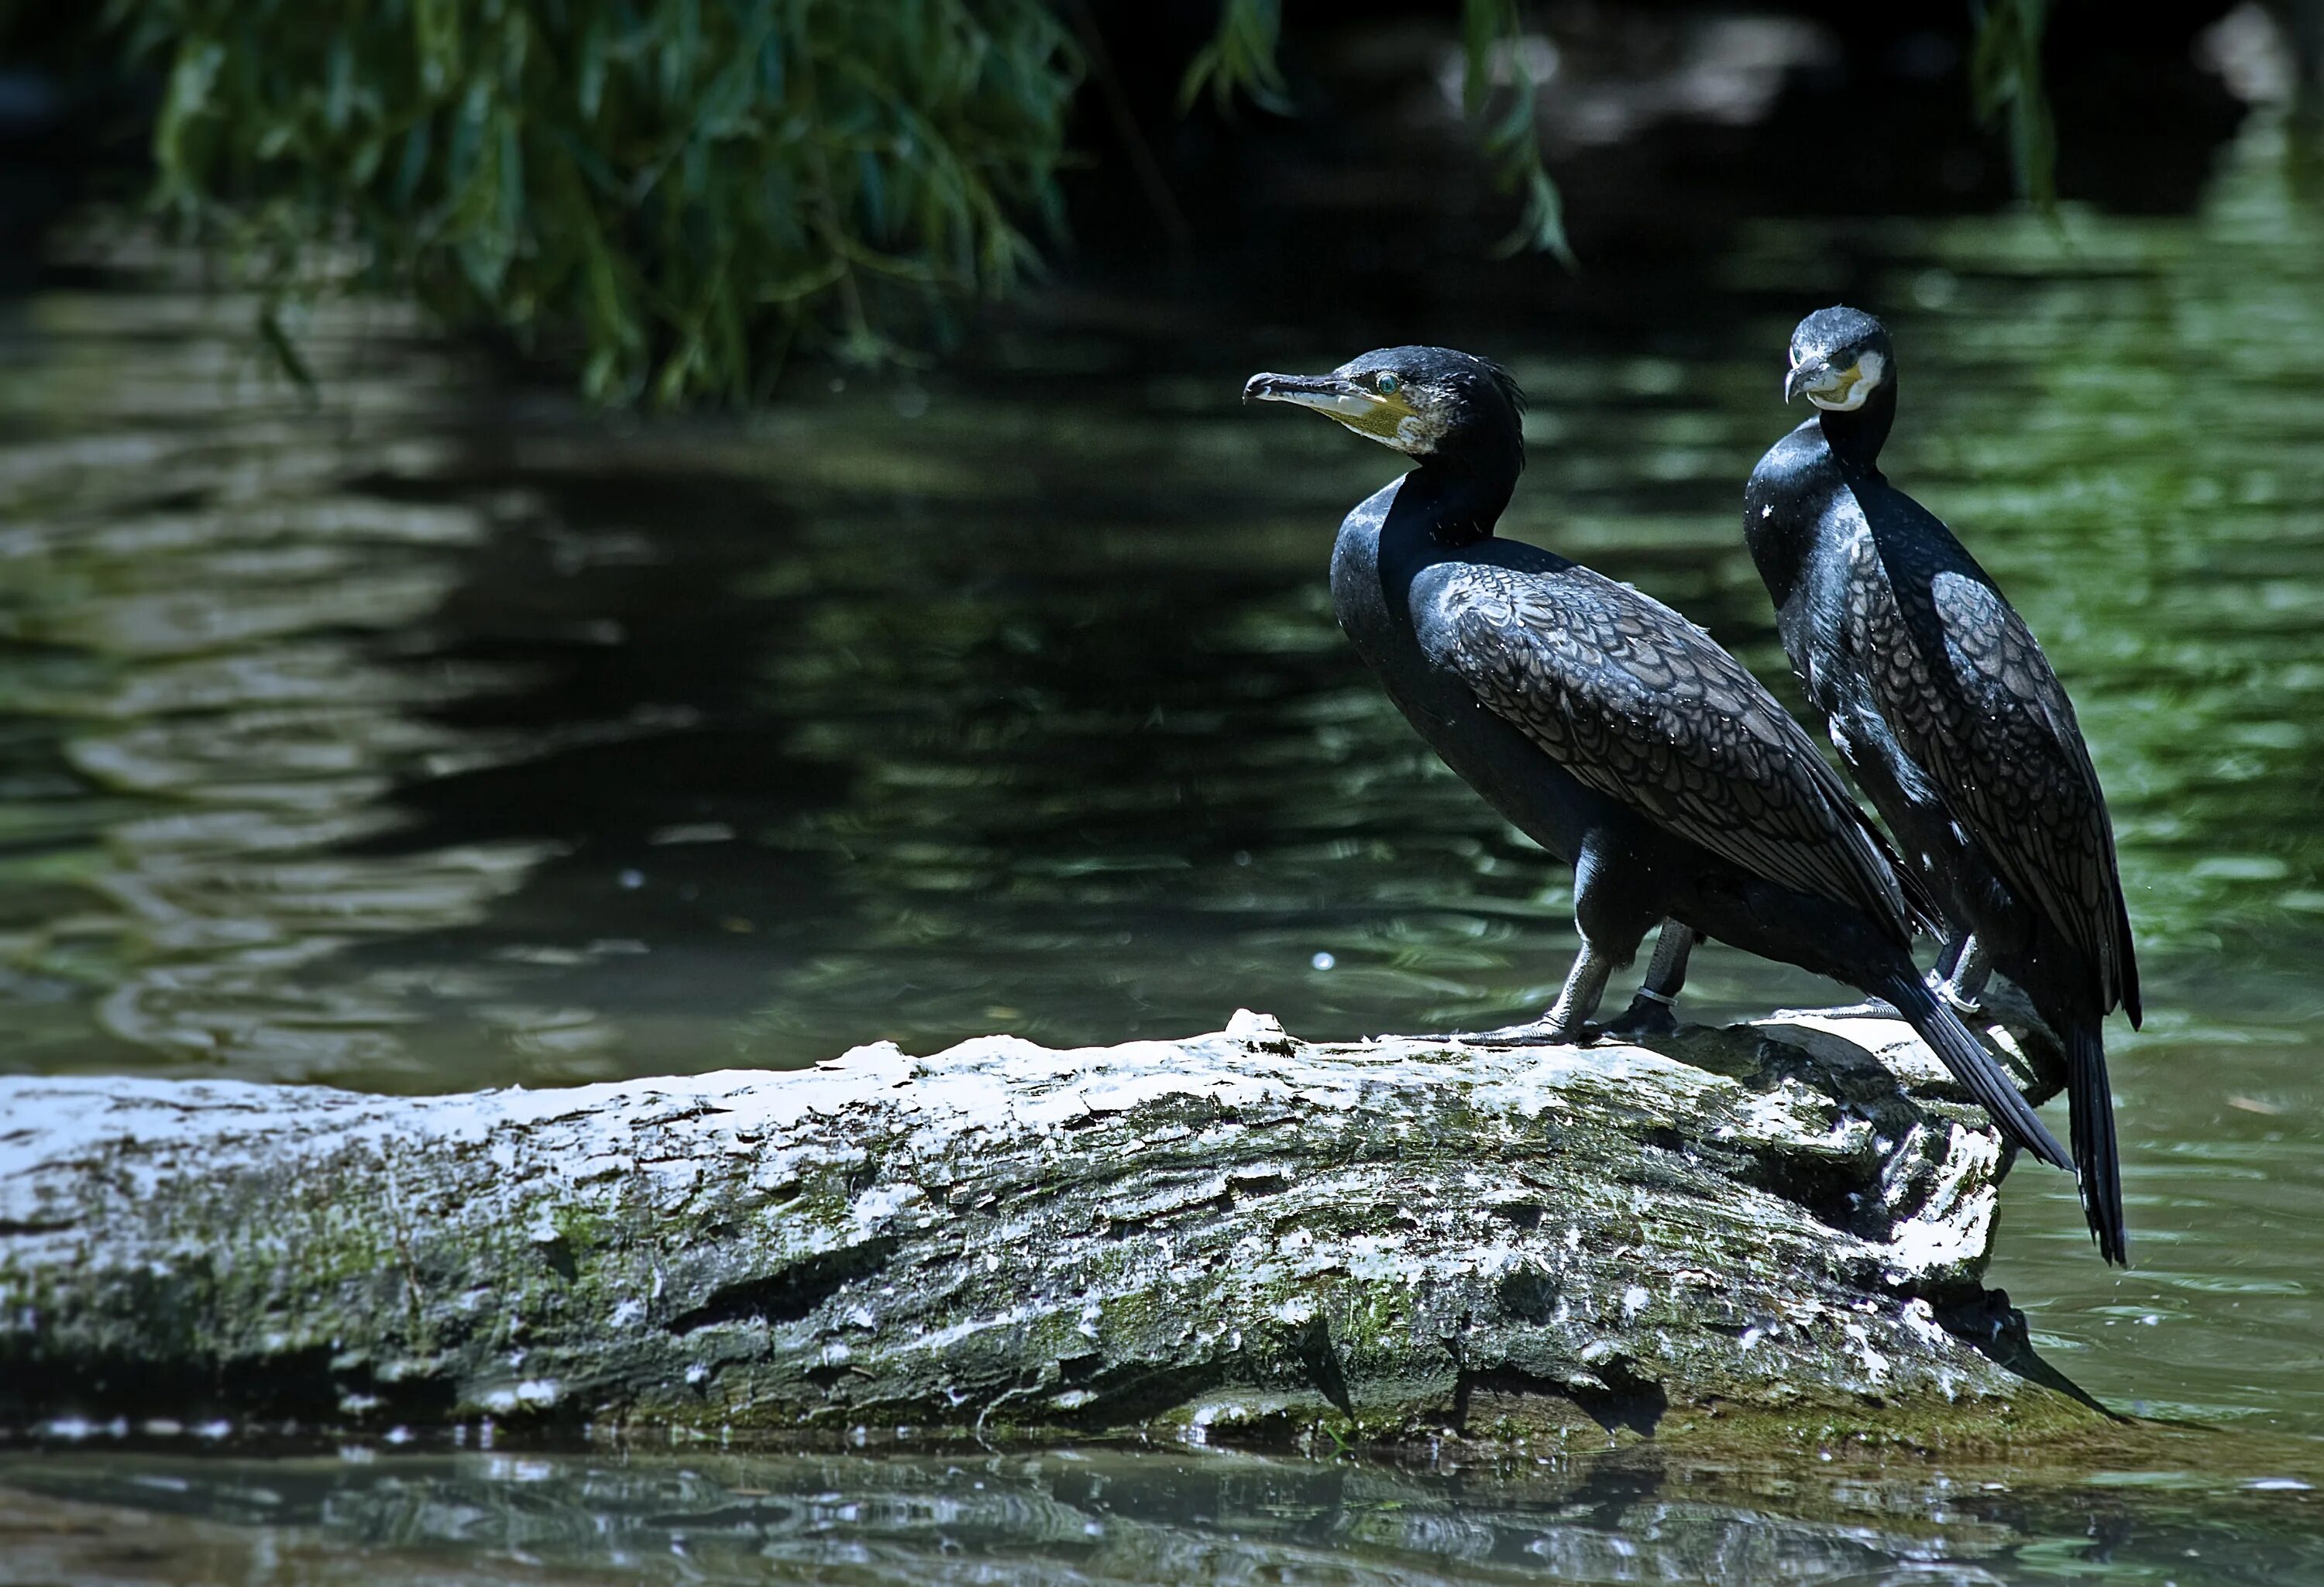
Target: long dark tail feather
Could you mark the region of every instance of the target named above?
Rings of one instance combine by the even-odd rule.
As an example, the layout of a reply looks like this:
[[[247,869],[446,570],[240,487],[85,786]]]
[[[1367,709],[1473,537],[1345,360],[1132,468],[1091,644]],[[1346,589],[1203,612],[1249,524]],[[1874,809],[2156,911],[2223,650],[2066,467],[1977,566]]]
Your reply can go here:
[[[2118,947],[2121,1001],[2134,1029],[2141,1029],[2143,1020],[2141,991],[2130,925],[2127,918],[2126,906],[2117,880],[2115,891],[2114,930]]]
[[[2046,1163],[2070,1171],[2073,1161],[1980,1040],[1935,996],[1915,971],[1901,972],[1877,991],[1889,1000],[1956,1078],[1965,1085],[2005,1135]]]
[[[2097,1020],[2072,1023],[2065,1032],[2072,1151],[2087,1219],[2104,1260],[2117,1266],[2128,1266],[2116,1134],[2101,1029]]]

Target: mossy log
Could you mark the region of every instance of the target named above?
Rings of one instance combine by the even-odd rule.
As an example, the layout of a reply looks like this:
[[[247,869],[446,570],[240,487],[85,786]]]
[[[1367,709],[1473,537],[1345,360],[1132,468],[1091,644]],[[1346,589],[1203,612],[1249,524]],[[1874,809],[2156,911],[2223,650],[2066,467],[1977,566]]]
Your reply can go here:
[[[1124,1434],[1211,1440],[1876,1436],[1939,1444],[2085,1427],[2098,1412],[2034,1358],[2006,1298],[1981,1286],[2007,1154],[1934,1061],[1896,1021],[1796,1015],[1632,1045],[1495,1050],[1414,1039],[1311,1046],[1247,1012],[1213,1036],[1065,1051],[996,1036],[921,1058],[877,1044],[800,1073],[732,1072],[553,1090],[407,1099],[225,1082],[0,1079],[0,1420],[152,1419],[414,1427],[484,1417],[561,1433],[674,1428],[740,1437],[878,1440]],[[2055,1089],[2056,1065],[2038,1041],[1994,1029],[2036,1100]]]

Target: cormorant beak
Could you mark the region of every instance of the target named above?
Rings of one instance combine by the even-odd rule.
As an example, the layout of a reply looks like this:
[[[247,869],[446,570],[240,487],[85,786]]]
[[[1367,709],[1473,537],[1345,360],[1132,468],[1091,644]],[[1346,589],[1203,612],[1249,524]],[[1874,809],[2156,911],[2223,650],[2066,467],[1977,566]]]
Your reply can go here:
[[[1405,426],[1419,417],[1401,391],[1388,394],[1336,374],[1316,376],[1261,374],[1252,376],[1244,386],[1242,400],[1291,403],[1321,412],[1358,433],[1401,450],[1410,450],[1417,442],[1417,436],[1406,433]]]
[[[1812,356],[1791,366],[1785,377],[1783,390],[1786,405],[1802,392],[1820,389],[1821,383],[1828,380],[1832,373],[1827,361],[1820,356]]]
[[[1243,401],[1278,401],[1311,408],[1336,417],[1354,418],[1366,413],[1383,401],[1374,392],[1335,374],[1310,376],[1263,373],[1251,376],[1243,389]]]

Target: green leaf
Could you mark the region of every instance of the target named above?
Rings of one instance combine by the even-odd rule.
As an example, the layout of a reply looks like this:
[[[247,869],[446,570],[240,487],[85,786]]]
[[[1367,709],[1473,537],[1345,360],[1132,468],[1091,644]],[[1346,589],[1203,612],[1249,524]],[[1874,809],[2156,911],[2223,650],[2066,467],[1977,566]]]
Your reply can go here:
[[[2056,215],[2056,141],[2054,123],[2044,86],[2043,53],[2048,18],[2048,0],[1969,0],[1974,30],[1969,74],[1973,106],[1979,119],[1989,123],[2006,113],[2016,190],[2046,214]]]
[[[178,50],[154,134],[155,161],[166,179],[184,180],[197,163],[189,152],[197,124],[210,112],[211,93],[226,58],[224,46],[209,39],[189,39]]]
[[[405,139],[403,152],[390,195],[392,203],[397,209],[408,207],[419,190],[426,173],[432,148],[432,121],[424,117],[415,123]]]
[[[266,347],[276,365],[309,399],[315,397],[318,383],[310,365],[307,363],[282,321],[283,302],[279,297],[270,296],[262,302],[257,318],[257,329],[262,344]]]
[[[412,15],[420,84],[425,94],[432,98],[447,93],[462,76],[459,0],[412,0]]]
[[[333,40],[327,53],[326,83],[324,107],[324,124],[334,134],[346,129],[351,115],[354,97],[354,65],[351,49],[346,39],[342,36]]]
[[[1526,62],[1522,16],[1513,0],[1467,0],[1464,14],[1465,71],[1464,101],[1472,122],[1480,124],[1477,137],[1500,190],[1520,197],[1519,221],[1493,250],[1498,258],[1528,251],[1549,253],[1570,269],[1579,268],[1563,228],[1562,195],[1542,160],[1536,113],[1538,88]],[[1497,95],[1503,101],[1498,115],[1491,109]]]
[[[584,121],[596,122],[602,111],[607,64],[607,30],[603,14],[593,16],[581,33],[576,98]]]
[[[1180,109],[1189,109],[1207,88],[1219,112],[1227,113],[1238,93],[1275,114],[1290,114],[1290,107],[1277,59],[1281,23],[1280,0],[1222,0],[1217,30],[1189,64],[1180,84]]]

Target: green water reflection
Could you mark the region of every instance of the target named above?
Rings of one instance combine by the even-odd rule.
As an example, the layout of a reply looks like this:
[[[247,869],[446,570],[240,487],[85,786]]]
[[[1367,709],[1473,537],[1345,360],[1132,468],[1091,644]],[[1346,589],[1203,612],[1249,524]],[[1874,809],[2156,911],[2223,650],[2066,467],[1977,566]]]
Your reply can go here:
[[[330,398],[316,410],[256,378],[239,309],[161,289],[35,298],[0,328],[13,380],[0,389],[0,1020],[11,1068],[228,1074],[422,1090],[814,1059],[876,1036],[925,1047],[1003,1027],[1056,1042],[1212,1029],[1244,1003],[1314,1037],[1497,1019],[1543,1002],[1571,951],[1564,880],[1424,752],[1347,653],[1328,616],[1322,566],[1339,512],[1384,476],[1385,455],[1231,399],[1248,366],[1345,357],[1348,347],[1136,351],[1050,343],[918,386],[848,387],[749,424],[624,425],[482,389],[384,313],[351,310],[317,328]],[[1771,231],[1706,272],[1699,337],[1642,348],[1579,328],[1491,338],[1535,393],[1532,467],[1511,524],[1671,599],[1780,679],[1766,602],[1737,537],[1738,482],[1779,429],[1777,349],[1797,312],[1846,290],[1888,312],[1904,355],[1905,407],[1893,471],[1952,521],[2011,588],[2072,687],[2114,805],[2149,987],[2147,1031],[2115,1035],[2136,1270],[2102,1270],[2059,1176],[2018,1176],[1996,1268],[2064,1370],[2119,1405],[2324,1435],[2324,853],[2316,816],[2324,752],[2324,219],[2288,198],[2276,132],[2260,118],[2229,152],[2200,215],[2164,220],[2068,215],[2062,232],[2013,219]],[[1831,997],[1831,988],[1731,954],[1707,953],[1695,988],[1697,1017]]]
[[[2065,1479],[2005,1467],[1711,1467],[1636,1456],[1590,1462],[1562,1459],[1466,1470],[1093,1448],[1027,1456],[780,1458],[374,1454],[296,1460],[127,1456],[0,1464],[0,1586],[63,1581],[225,1582],[673,1582],[1026,1583],[1292,1582],[1347,1587],[1524,1582],[1757,1583],[1772,1581],[1968,1587],[2067,1580],[2203,1584],[2304,1581],[2324,1573],[2316,1492],[2297,1479],[2253,1472],[2085,1469]]]

